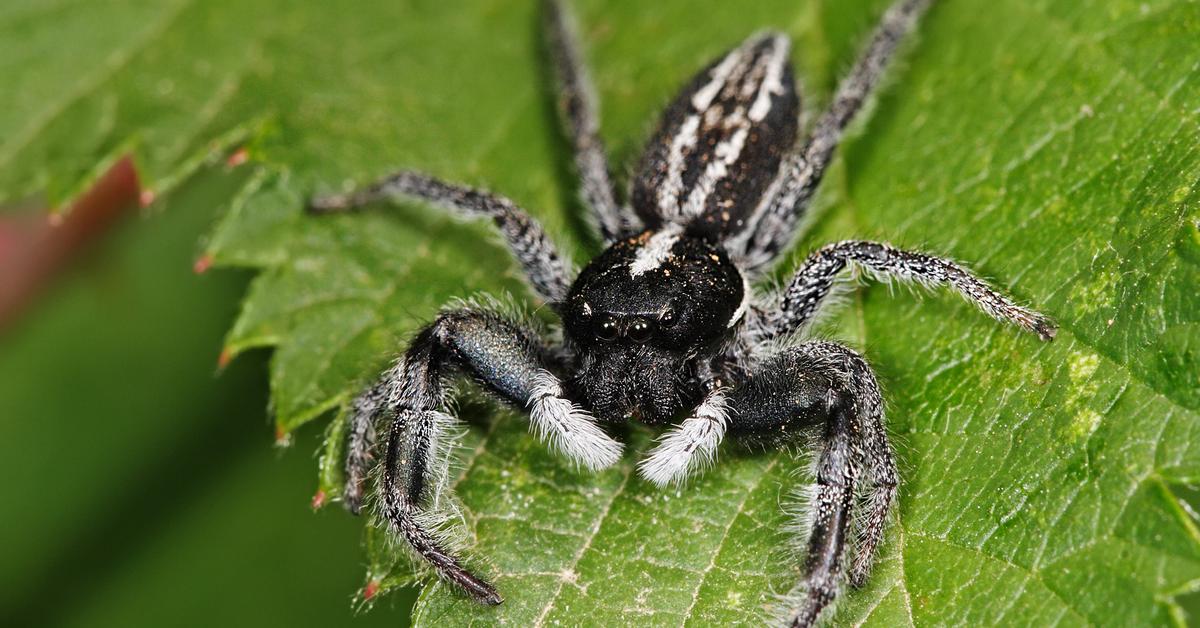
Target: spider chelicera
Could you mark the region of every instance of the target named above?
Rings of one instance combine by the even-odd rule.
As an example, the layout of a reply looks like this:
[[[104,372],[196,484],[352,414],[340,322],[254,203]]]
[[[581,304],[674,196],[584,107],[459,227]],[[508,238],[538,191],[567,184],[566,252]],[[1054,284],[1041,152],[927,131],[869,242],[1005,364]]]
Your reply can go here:
[[[343,500],[352,512],[360,512],[366,476],[373,465],[377,424],[385,420],[383,469],[376,489],[382,518],[437,574],[483,604],[501,604],[498,590],[463,566],[433,531],[427,512],[441,485],[435,478],[448,453],[437,445],[453,420],[446,412],[448,377],[463,373],[494,396],[528,413],[532,430],[554,449],[587,469],[600,470],[619,462],[623,448],[603,428],[633,418],[650,425],[670,426],[637,466],[642,477],[658,485],[679,483],[711,461],[725,436],[784,444],[816,429],[820,443],[807,517],[807,557],[789,620],[793,626],[812,626],[833,601],[844,577],[854,587],[866,582],[900,482],[885,427],[880,389],[866,360],[845,345],[800,338],[846,268],[953,289],[989,314],[1051,340],[1056,329],[1048,319],[1012,301],[954,262],[873,242],[843,241],[817,250],[795,271],[783,294],[756,294],[752,285],[793,242],[799,222],[847,126],[879,81],[901,38],[910,30],[929,0],[899,0],[889,9],[825,111],[799,143],[800,110],[786,36],[770,32],[752,37],[696,74],[666,110],[633,175],[625,204],[617,201],[584,66],[567,17],[558,2],[545,4],[546,30],[583,195],[607,248],[577,274],[535,220],[508,199],[407,170],[356,192],[313,199],[312,212],[340,212],[392,197],[422,200],[466,217],[491,218],[535,291],[562,320],[561,342],[543,337],[536,328],[495,308],[472,305],[445,310],[416,336],[403,356],[353,403]]]

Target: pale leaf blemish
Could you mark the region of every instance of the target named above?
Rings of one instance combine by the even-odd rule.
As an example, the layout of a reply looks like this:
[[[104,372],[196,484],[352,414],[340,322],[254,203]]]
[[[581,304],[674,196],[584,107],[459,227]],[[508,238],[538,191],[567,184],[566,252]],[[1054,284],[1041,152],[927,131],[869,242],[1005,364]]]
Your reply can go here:
[[[1091,378],[1096,371],[1099,365],[1099,357],[1094,354],[1077,352],[1070,357],[1068,374],[1073,384],[1078,386]]]
[[[1079,282],[1073,288],[1071,292],[1071,302],[1075,304],[1084,312],[1090,314],[1098,311],[1102,308],[1109,308],[1113,306],[1115,301],[1115,291],[1119,278],[1117,271],[1112,268],[1105,268],[1095,273],[1092,279]]]
[[[1088,437],[1099,427],[1102,417],[1096,410],[1087,406],[1095,397],[1099,389],[1099,381],[1095,376],[1100,366],[1100,358],[1097,354],[1075,351],[1068,357],[1068,375],[1070,386],[1065,405],[1072,414],[1072,419],[1066,430],[1071,442],[1077,442]]]
[[[1074,440],[1084,439],[1091,435],[1098,427],[1103,417],[1094,410],[1087,408],[1076,413],[1073,418],[1069,429],[1070,433]]]

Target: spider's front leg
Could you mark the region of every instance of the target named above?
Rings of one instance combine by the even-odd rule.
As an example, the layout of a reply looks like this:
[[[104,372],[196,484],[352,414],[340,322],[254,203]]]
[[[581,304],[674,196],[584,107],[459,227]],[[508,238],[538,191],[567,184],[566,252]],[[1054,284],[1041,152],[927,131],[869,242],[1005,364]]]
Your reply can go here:
[[[884,243],[864,241],[844,241],[826,246],[811,255],[795,273],[784,294],[780,308],[763,335],[774,337],[794,332],[811,322],[829,295],[840,273],[852,264],[880,277],[902,279],[928,286],[947,286],[975,304],[996,320],[1013,323],[1047,341],[1054,339],[1057,328],[1046,316],[1020,305],[953,261],[919,252],[898,249]]]
[[[446,379],[456,371],[465,373],[490,392],[513,405],[528,410],[532,429],[551,445],[582,465],[592,469],[604,468],[618,461],[622,447],[594,424],[588,414],[563,396],[562,382],[547,369],[554,363],[549,348],[533,332],[489,311],[467,308],[445,312],[416,337],[403,357],[356,402],[350,430],[351,447],[347,460],[347,502],[353,511],[359,504],[362,480],[370,462],[371,433],[376,416],[382,413],[392,419],[387,434],[387,452],[379,490],[381,513],[394,532],[400,536],[447,581],[455,584],[483,604],[498,604],[503,600],[492,586],[467,570],[426,525],[424,515],[444,484],[447,449],[438,445],[453,418],[443,412],[446,400]]]
[[[640,474],[646,479],[661,487],[670,484],[681,485],[689,476],[715,461],[717,450],[725,435],[729,423],[728,390],[722,386],[709,391],[688,417],[660,437],[657,445],[638,465]]]
[[[898,478],[894,456],[883,426],[883,404],[878,384],[866,361],[847,347],[829,342],[812,342],[789,348],[758,366],[745,382],[729,391],[730,437],[777,445],[793,440],[798,430],[820,425],[822,447],[815,461],[815,480],[807,513],[809,534],[799,607],[790,618],[793,627],[813,626],[838,593],[848,544],[853,534],[854,558],[849,575],[853,587],[865,583],[897,490]],[[856,490],[864,494],[866,513],[860,519],[854,516]]]

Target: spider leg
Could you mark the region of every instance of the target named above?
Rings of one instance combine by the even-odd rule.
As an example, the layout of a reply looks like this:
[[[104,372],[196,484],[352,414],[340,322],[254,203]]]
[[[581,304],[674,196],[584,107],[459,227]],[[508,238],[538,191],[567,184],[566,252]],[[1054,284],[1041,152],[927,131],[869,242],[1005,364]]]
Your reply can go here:
[[[623,210],[616,200],[605,148],[600,136],[595,92],[580,52],[572,17],[559,0],[545,0],[544,11],[546,38],[557,81],[561,114],[574,151],[574,159],[581,181],[581,193],[584,200],[594,213],[600,233],[606,243],[610,243],[631,232],[638,230],[640,222],[633,212]]]
[[[374,451],[376,438],[377,420],[388,397],[393,394],[393,387],[396,382],[402,381],[404,362],[400,361],[374,385],[363,392],[353,401],[347,437],[348,442],[345,469],[345,482],[342,499],[345,506],[352,514],[359,514],[362,506],[364,481],[374,462]]]
[[[1047,341],[1055,337],[1056,327],[1048,318],[1027,308],[1020,306],[956,263],[922,253],[900,250],[883,243],[860,241],[844,241],[829,245],[812,254],[795,274],[784,294],[782,303],[767,335],[778,336],[796,331],[812,319],[830,292],[839,273],[852,262],[879,276],[910,280],[927,285],[946,285],[980,307],[983,311],[999,321],[1013,323]]]
[[[844,131],[876,87],[893,57],[899,43],[912,28],[931,0],[897,0],[885,13],[865,48],[848,74],[842,79],[828,108],[818,119],[802,147],[782,163],[775,183],[769,188],[773,192],[759,210],[756,224],[734,243],[744,266],[750,269],[760,268],[772,260],[794,241],[798,225],[840,142]]]
[[[823,434],[825,445],[818,459],[816,470],[816,486],[809,506],[811,510],[805,565],[804,596],[799,610],[792,619],[792,627],[806,627],[814,625],[821,614],[837,596],[854,502],[854,494],[860,470],[853,447],[851,410],[843,402],[829,408],[830,415]]]
[[[353,442],[355,428],[373,423],[374,417],[385,411],[392,420],[387,439],[387,452],[380,490],[381,513],[397,533],[446,580],[457,585],[482,604],[499,604],[501,599],[493,587],[467,570],[446,548],[427,522],[430,502],[437,498],[444,485],[448,451],[438,444],[444,441],[444,431],[453,418],[442,412],[447,397],[446,380],[454,371],[465,373],[489,392],[515,406],[529,409],[532,430],[581,465],[597,470],[617,462],[622,448],[591,421],[591,417],[563,396],[561,382],[545,368],[553,362],[549,351],[532,331],[483,309],[466,308],[444,312],[415,338],[405,355],[360,399],[351,428],[351,452],[347,459],[348,483],[362,482],[370,443],[364,439],[366,449],[358,452]],[[347,495],[361,495],[361,487],[347,485]]]
[[[398,413],[389,432],[386,466],[382,481],[382,514],[398,534],[425,560],[429,562],[441,577],[462,589],[478,602],[489,605],[501,604],[503,600],[494,587],[465,568],[457,557],[452,555],[421,520],[423,512],[421,504],[426,495],[426,470],[437,447],[430,446],[440,434],[439,413],[431,411],[419,412],[404,410]]]
[[[865,581],[895,495],[897,480],[895,461],[884,430],[882,397],[873,374],[863,358],[844,346],[828,342],[810,342],[787,349],[761,363],[746,380],[728,393],[732,419],[728,430],[734,438],[764,444],[781,444],[793,439],[799,430],[820,424],[822,448],[816,460],[815,479],[805,525],[809,531],[799,607],[790,618],[791,626],[811,627],[838,594],[856,509],[855,491],[865,491],[866,517],[856,534],[851,583],[856,586]]]
[[[893,449],[887,437],[884,423],[882,396],[875,378],[865,360],[855,354],[851,362],[852,368],[858,371],[856,378],[862,385],[860,415],[864,417],[863,434],[865,461],[864,469],[866,482],[865,517],[858,522],[855,551],[849,573],[849,580],[852,587],[862,587],[869,577],[878,545],[882,541],[889,512],[896,499],[899,482],[899,477]]]
[[[464,218],[486,217],[491,218],[524,271],[524,275],[537,294],[552,304],[559,303],[566,298],[574,272],[570,262],[561,254],[539,223],[507,198],[484,191],[443,181],[419,172],[401,171],[386,177],[366,187],[348,194],[329,195],[312,199],[308,207],[311,212],[320,214],[350,211],[381,200],[400,197],[422,200],[451,211]]]
[[[697,407],[692,411],[691,415],[674,428],[664,433],[656,446],[638,465],[640,474],[646,479],[661,487],[670,484],[682,484],[687,477],[715,460],[717,449],[724,437],[729,420],[727,402],[727,389],[717,388],[707,394]]]

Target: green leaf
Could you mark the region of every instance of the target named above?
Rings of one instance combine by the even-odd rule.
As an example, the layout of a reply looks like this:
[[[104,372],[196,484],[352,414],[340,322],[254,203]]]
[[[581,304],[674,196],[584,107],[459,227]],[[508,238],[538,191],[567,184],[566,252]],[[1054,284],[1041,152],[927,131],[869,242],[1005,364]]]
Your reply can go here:
[[[1200,588],[1200,534],[1176,494],[1200,478],[1200,131],[1200,5],[1182,0],[976,3],[948,0],[934,8],[821,191],[818,226],[801,248],[844,236],[879,238],[960,258],[1063,325],[1050,346],[993,323],[969,306],[943,294],[918,299],[877,286],[860,291],[835,332],[863,349],[881,373],[904,480],[898,512],[871,581],[838,606],[838,623],[900,624],[1141,625],[1184,621],[1174,596]],[[103,161],[132,148],[150,185],[163,192],[213,149],[247,141],[257,169],[205,246],[218,263],[261,268],[227,344],[232,352],[274,345],[272,387],[276,422],[283,434],[343,404],[401,348],[405,337],[447,300],[482,290],[528,299],[506,256],[482,226],[462,226],[417,205],[318,222],[299,213],[303,197],[408,166],[501,191],[535,213],[584,260],[589,253],[539,49],[533,3],[417,1],[347,8],[333,4],[217,1],[164,6],[124,4],[103,17],[134,36],[91,36],[89,14],[19,5],[0,11],[0,32],[17,33],[29,22],[57,35],[22,39],[27,59],[45,51],[42,74],[6,60],[6,93],[35,94],[0,116],[0,199],[43,190],[66,197]],[[426,586],[414,612],[417,623],[753,623],[800,575],[784,532],[786,495],[806,478],[804,463],[790,455],[726,453],[718,467],[682,491],[657,492],[630,471],[652,435],[633,429],[631,454],[620,468],[596,476],[576,473],[530,437],[521,418],[467,405],[460,414],[472,424],[461,446],[457,490],[472,563],[495,576],[507,603],[480,609],[435,581]],[[598,0],[576,3],[603,108],[604,132],[618,164],[630,164],[663,102],[704,62],[757,29],[771,26],[793,34],[806,105],[822,104],[886,1],[695,4],[681,0],[604,6]],[[408,581],[409,565],[374,533],[369,577],[387,587]],[[338,466],[322,464],[321,486],[336,497]],[[53,47],[79,32],[71,55]]]

